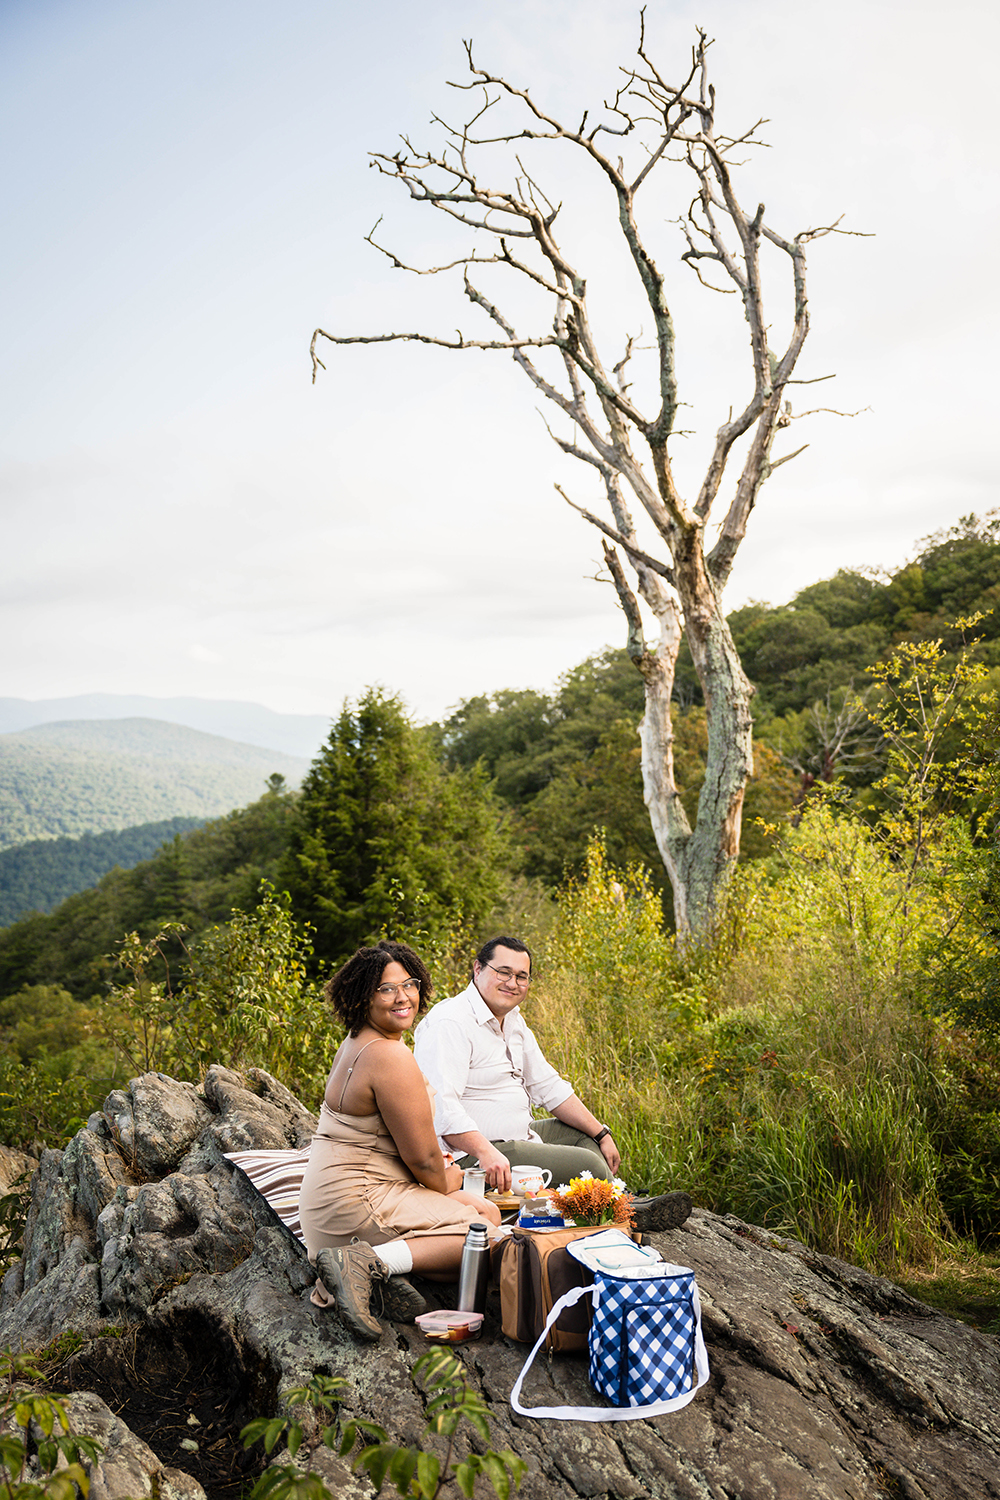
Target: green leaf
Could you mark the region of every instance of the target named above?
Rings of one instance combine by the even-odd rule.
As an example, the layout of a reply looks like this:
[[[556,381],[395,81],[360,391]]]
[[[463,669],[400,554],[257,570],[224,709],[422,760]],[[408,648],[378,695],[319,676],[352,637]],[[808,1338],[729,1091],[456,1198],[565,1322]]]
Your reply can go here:
[[[15,1478],[19,1476],[25,1461],[25,1446],[21,1439],[5,1435],[0,1437],[0,1459],[10,1475]]]
[[[395,1451],[395,1446],[387,1442],[366,1447],[355,1460],[353,1465],[354,1469],[364,1468],[368,1473],[376,1492],[381,1490],[387,1469]]]
[[[410,1487],[410,1482],[417,1465],[417,1452],[409,1447],[398,1447],[389,1464],[388,1475],[392,1483],[394,1483],[400,1495],[407,1495]]]
[[[302,1442],[303,1431],[300,1425],[294,1424],[289,1430],[288,1434],[287,1445],[289,1456],[294,1461]]]
[[[267,1425],[264,1436],[265,1451],[270,1454],[286,1428],[286,1421],[281,1418],[274,1418]]]
[[[41,1493],[49,1500],[76,1500],[76,1490],[79,1489],[86,1498],[89,1491],[89,1477],[80,1465],[71,1465],[46,1479],[45,1485],[39,1487]]]
[[[495,1456],[503,1462],[511,1473],[515,1487],[519,1485],[527,1470],[527,1463],[510,1449],[498,1451]]]
[[[75,1447],[92,1463],[97,1463],[104,1451],[104,1445],[98,1440],[81,1434],[75,1438]]]
[[[489,1424],[485,1415],[478,1410],[463,1412],[467,1419],[485,1441],[489,1441],[490,1433]]]
[[[438,1488],[440,1473],[440,1460],[436,1455],[422,1450],[417,1456],[417,1482],[421,1496],[426,1500],[433,1500]]]
[[[487,1475],[497,1495],[499,1500],[509,1500],[511,1488],[510,1479],[506,1469],[497,1455],[489,1450],[482,1458],[482,1470]]]
[[[297,1477],[296,1472],[291,1466],[282,1466],[267,1469],[256,1482],[252,1491],[253,1500],[281,1500],[288,1494],[292,1480]]]
[[[459,1464],[453,1465],[456,1481],[466,1500],[472,1500],[476,1474],[476,1465],[470,1460]]]
[[[385,1429],[376,1423],[359,1418],[355,1420],[357,1427],[362,1431],[380,1442],[384,1442],[388,1440],[388,1435]]]
[[[263,1437],[273,1419],[265,1418],[256,1418],[241,1429],[240,1436],[244,1444],[244,1448],[248,1448]]]
[[[444,1381],[454,1384],[464,1381],[464,1372],[460,1361],[455,1355],[444,1349],[439,1348],[428,1351],[415,1362],[413,1369],[414,1376],[425,1375],[428,1383],[438,1384]]]
[[[53,1431],[56,1413],[52,1402],[44,1398],[34,1398],[30,1403],[33,1408],[34,1419],[46,1437],[50,1437]]]
[[[350,1420],[344,1426],[342,1430],[339,1447],[339,1455],[342,1457],[347,1455],[353,1447],[357,1438],[358,1426],[356,1420]],[[332,1449],[333,1443],[328,1435],[334,1433],[333,1427],[326,1429],[323,1435],[323,1442]]]

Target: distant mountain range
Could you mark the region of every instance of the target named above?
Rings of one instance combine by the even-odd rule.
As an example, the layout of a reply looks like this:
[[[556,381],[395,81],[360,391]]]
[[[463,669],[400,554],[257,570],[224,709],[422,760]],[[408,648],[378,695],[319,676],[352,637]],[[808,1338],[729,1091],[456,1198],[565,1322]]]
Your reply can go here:
[[[290,785],[298,785],[309,764],[308,757],[238,742],[174,723],[137,717],[45,723],[16,733],[0,733],[0,850],[38,839],[81,836],[180,817],[203,819],[218,816],[260,797],[271,774],[281,774]]]
[[[313,759],[330,732],[330,716],[279,713],[252,702],[204,699],[193,697],[161,698],[103,693],[34,701],[18,698],[0,698],[0,736],[59,721],[108,720],[139,718],[164,721],[252,745],[281,751],[289,755]]]

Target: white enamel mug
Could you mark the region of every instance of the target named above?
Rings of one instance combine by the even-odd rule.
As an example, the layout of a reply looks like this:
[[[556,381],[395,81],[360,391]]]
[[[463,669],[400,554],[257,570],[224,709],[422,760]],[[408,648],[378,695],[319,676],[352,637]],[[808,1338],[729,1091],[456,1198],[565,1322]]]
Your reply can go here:
[[[552,1175],[548,1169],[527,1165],[511,1167],[512,1185],[512,1192],[519,1197],[533,1197],[538,1195],[550,1184]]]

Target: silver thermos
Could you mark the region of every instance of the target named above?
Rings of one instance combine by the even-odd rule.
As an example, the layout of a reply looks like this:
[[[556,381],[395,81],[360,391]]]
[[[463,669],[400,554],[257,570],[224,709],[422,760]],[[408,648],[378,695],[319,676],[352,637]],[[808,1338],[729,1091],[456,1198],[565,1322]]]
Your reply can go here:
[[[487,1224],[473,1223],[469,1228],[463,1249],[460,1269],[457,1311],[484,1313],[489,1276],[490,1256]]]

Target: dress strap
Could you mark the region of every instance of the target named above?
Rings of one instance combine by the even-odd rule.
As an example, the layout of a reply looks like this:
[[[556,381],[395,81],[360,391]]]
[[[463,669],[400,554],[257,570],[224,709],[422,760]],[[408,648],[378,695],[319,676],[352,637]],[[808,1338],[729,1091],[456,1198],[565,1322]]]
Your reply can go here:
[[[338,1113],[342,1112],[343,1099],[352,1074],[359,1058],[366,1049],[379,1041],[388,1039],[382,1038],[375,1038],[363,1046],[356,1055],[354,1061],[348,1069],[346,1075],[337,1109]]]

